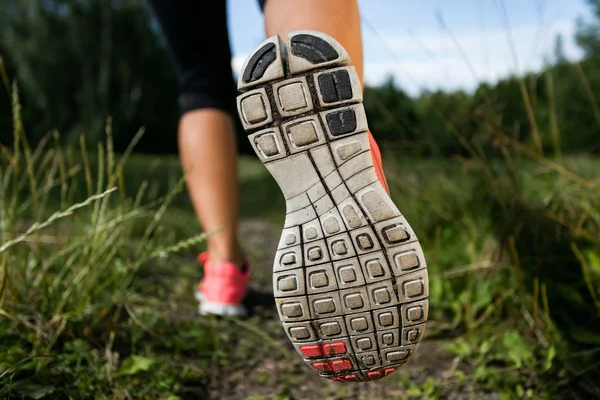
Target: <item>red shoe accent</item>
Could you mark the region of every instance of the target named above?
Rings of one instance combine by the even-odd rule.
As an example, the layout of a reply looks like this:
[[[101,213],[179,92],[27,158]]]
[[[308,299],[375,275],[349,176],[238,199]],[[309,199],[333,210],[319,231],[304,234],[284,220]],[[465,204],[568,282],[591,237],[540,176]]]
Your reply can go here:
[[[368,134],[373,162],[375,169],[377,175],[382,185],[388,194],[390,194],[390,190],[385,177],[382,164],[381,153],[379,148],[370,131],[369,130]]]
[[[344,377],[344,381],[347,382],[360,382],[360,379],[354,374],[350,374],[345,376]]]
[[[354,382],[360,382],[360,379],[355,375],[357,374],[347,374],[349,375],[342,376],[338,376],[330,377],[330,379],[335,381],[343,383]]]
[[[320,372],[324,373],[331,372],[332,372],[332,370],[331,365],[327,362],[316,362],[312,363],[312,366]]]
[[[207,261],[208,263],[209,257],[209,253],[207,252],[203,252],[199,254],[198,253],[197,260],[200,264],[206,264]]]
[[[341,354],[345,354],[347,350],[345,344],[342,342],[337,342],[333,343],[329,343],[322,345],[323,349],[323,353],[325,356],[329,356]]]
[[[395,368],[387,368],[389,369],[385,369],[384,374],[386,376],[390,375],[391,373],[395,372]]]
[[[310,345],[300,346],[299,349],[304,355],[304,356],[309,358],[314,357],[327,357],[344,354],[348,351],[344,342],[335,342],[333,343],[328,343],[321,345]]]
[[[332,369],[337,372],[338,371],[351,370],[352,368],[352,363],[347,359],[342,359],[338,360],[335,360],[330,362]]]
[[[323,356],[323,353],[320,345],[309,345],[305,346],[300,346],[300,351],[307,357],[319,357]]]
[[[383,371],[379,370],[375,371],[372,371],[367,373],[367,376],[369,380],[377,380],[383,377],[384,375]]]

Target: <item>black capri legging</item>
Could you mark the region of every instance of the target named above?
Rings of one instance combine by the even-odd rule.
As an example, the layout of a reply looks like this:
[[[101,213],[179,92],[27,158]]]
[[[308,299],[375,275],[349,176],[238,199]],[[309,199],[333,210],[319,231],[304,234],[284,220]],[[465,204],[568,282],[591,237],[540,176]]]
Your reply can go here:
[[[176,64],[180,85],[179,103],[182,114],[188,111],[204,108],[215,108],[234,114],[236,93],[231,64],[231,53],[228,33],[226,0],[149,0],[167,41],[171,55]],[[258,0],[262,10],[266,0]]]

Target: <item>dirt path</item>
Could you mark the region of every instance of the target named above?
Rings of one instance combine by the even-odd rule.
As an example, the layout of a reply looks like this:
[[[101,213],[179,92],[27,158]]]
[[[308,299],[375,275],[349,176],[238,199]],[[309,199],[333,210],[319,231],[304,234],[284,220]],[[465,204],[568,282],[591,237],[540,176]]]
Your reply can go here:
[[[446,340],[433,336],[425,337],[418,351],[404,369],[383,380],[365,384],[343,384],[319,378],[297,355],[281,328],[272,298],[271,275],[272,256],[275,252],[280,233],[279,228],[263,220],[244,220],[241,226],[241,235],[255,267],[248,303],[252,306],[252,316],[241,323],[241,328],[248,332],[238,341],[236,351],[248,358],[244,368],[236,368],[235,363],[227,370],[228,377],[223,381],[222,376],[216,377],[210,391],[213,398],[237,400],[249,399],[273,399],[354,399],[358,400],[415,398],[472,399],[483,400],[500,398],[496,395],[481,391],[467,385],[453,384],[456,369],[469,375],[469,367],[458,362],[452,354],[443,349]]]

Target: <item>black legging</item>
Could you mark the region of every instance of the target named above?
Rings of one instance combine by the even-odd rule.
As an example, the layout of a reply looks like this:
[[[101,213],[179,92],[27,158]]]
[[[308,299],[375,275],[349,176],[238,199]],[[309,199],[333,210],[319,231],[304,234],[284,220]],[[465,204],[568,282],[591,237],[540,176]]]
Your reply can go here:
[[[226,0],[149,0],[168,43],[171,55],[176,64],[180,85],[179,103],[182,114],[188,111],[204,108],[216,108],[234,114],[235,107],[235,87],[231,65],[231,53],[227,25]],[[262,10],[266,0],[258,0]]]

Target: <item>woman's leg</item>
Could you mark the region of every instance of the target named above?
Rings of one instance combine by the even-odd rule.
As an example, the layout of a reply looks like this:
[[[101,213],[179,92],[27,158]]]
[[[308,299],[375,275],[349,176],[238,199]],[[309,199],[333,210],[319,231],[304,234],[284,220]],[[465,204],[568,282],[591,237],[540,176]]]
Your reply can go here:
[[[232,114],[235,110],[235,89],[231,64],[225,1],[169,0],[151,0],[150,2],[163,31],[179,73],[181,89],[180,102],[182,115],[179,126],[179,149],[182,166],[187,176],[187,184],[196,213],[206,233],[220,231],[208,238],[208,249],[212,263],[229,262],[241,265],[243,257],[237,238],[237,228],[239,197],[237,173],[236,142]],[[210,19],[211,24],[199,22],[200,15]]]
[[[187,174],[187,184],[196,213],[206,233],[222,230],[208,238],[208,251],[212,263],[231,262],[239,266],[243,264],[243,257],[237,236],[237,230],[239,195],[237,171],[237,159],[233,120],[230,114],[218,109],[202,109],[187,112],[182,116],[179,126],[179,152],[182,165]]]
[[[314,30],[322,32],[336,39],[347,51],[357,72],[362,85],[363,79],[363,52],[359,10],[357,0],[266,0],[264,7],[265,27],[267,38],[277,34],[287,43],[287,32],[294,30]]]

